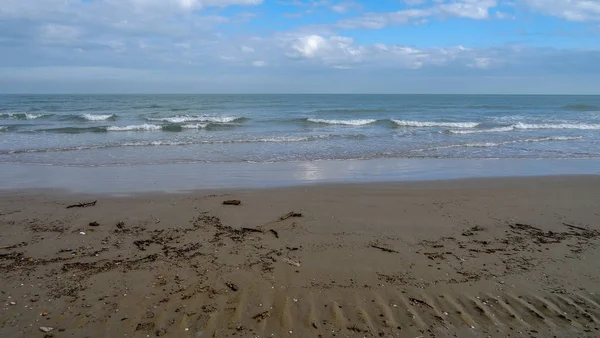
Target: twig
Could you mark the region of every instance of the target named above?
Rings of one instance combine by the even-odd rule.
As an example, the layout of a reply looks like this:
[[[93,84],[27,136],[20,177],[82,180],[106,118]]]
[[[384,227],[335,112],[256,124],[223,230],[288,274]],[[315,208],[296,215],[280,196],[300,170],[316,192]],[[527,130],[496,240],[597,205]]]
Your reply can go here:
[[[0,249],[11,249],[23,246],[27,244],[26,242],[22,242],[17,244],[5,246],[0,247]]]
[[[269,232],[270,232],[277,238],[279,238],[279,235],[277,231],[273,229],[270,229]]]
[[[85,203],[81,203],[67,206],[66,208],[69,209],[69,208],[73,208],[77,207],[82,208],[93,206],[95,206],[97,202],[98,201],[92,201],[94,202]]]
[[[371,245],[371,247],[381,250],[385,252],[395,253],[399,253],[398,251],[383,247],[375,245]]]
[[[433,308],[433,307],[424,301],[416,298],[409,298],[410,301],[414,303],[421,304],[431,308]]]
[[[285,220],[289,218],[296,217],[302,217],[302,214],[300,213],[296,213],[292,211],[285,215],[280,218],[281,221]]]
[[[248,232],[263,233],[263,231],[258,229],[251,228],[247,228],[246,227],[242,228],[243,233],[244,232]]]
[[[227,205],[236,205],[236,206],[241,204],[241,201],[239,200],[227,200],[222,202],[224,203],[222,204]]]
[[[585,228],[572,225],[565,223],[562,224],[566,226],[567,226],[567,227],[583,231],[590,231],[590,230]]]

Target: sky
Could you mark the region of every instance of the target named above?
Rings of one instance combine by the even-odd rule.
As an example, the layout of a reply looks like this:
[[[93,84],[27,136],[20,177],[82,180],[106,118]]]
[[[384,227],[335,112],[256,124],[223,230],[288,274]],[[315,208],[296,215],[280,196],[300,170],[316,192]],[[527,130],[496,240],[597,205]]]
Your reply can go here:
[[[533,94],[600,94],[600,0],[216,0],[0,0],[0,93],[362,93]]]

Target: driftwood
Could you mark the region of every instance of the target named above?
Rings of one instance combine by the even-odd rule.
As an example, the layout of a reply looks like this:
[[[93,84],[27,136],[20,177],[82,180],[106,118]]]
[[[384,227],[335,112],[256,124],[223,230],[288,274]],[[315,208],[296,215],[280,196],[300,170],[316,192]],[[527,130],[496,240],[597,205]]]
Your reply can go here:
[[[98,201],[92,201],[94,202],[85,203],[81,203],[67,206],[66,208],[69,209],[69,208],[73,208],[77,207],[82,208],[93,206],[95,206],[97,202]]]
[[[395,253],[399,253],[398,251],[391,249],[383,247],[376,245],[371,245],[371,247],[381,250],[385,252]]]
[[[20,242],[22,243],[12,245],[4,246],[0,247],[0,249],[11,249],[19,247],[26,245],[27,245],[27,242]]]
[[[236,206],[241,204],[241,201],[239,200],[225,200],[227,201],[223,201],[223,205],[236,205]]]
[[[300,213],[296,213],[292,211],[292,212],[289,213],[281,217],[280,220],[283,220],[281,221],[294,217],[302,217],[302,214]]]
[[[572,225],[565,223],[562,224],[566,226],[567,226],[567,227],[583,231],[588,232],[586,231],[590,231],[591,230],[581,227]]]
[[[247,228],[246,227],[242,228],[243,233],[244,232],[248,232],[263,233],[263,231],[258,229],[251,228]]]

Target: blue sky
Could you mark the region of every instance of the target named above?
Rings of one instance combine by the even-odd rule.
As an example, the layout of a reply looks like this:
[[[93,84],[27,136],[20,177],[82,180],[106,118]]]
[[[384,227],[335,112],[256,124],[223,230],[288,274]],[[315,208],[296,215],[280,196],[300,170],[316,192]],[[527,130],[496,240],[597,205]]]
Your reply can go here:
[[[380,0],[376,1],[314,0],[1,0],[0,8],[0,92],[5,93],[524,93],[600,94],[600,0]]]

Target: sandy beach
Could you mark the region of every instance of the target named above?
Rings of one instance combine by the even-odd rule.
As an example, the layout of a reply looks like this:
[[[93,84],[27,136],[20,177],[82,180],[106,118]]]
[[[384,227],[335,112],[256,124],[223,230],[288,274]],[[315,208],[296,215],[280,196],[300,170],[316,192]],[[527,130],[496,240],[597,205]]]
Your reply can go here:
[[[0,302],[0,337],[465,337],[598,337],[600,324],[600,176],[557,176],[551,177],[480,179],[419,182],[325,185],[273,189],[196,191],[178,194],[156,193],[123,197],[75,194],[54,190],[3,191],[0,196]],[[240,200],[240,205],[223,205],[225,200]],[[76,204],[96,202],[84,207]]]

